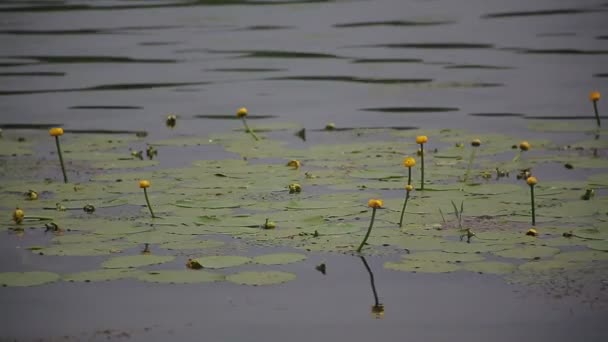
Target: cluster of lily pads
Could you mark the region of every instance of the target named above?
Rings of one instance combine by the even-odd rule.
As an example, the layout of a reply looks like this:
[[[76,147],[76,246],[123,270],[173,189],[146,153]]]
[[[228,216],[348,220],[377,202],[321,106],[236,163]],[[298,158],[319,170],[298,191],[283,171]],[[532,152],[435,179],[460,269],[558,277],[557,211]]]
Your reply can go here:
[[[507,275],[520,281],[540,272],[549,274],[592,268],[608,259],[608,197],[602,194],[608,186],[605,130],[579,122],[574,125],[558,121],[540,126],[533,122],[530,130],[574,131],[582,140],[565,147],[547,140],[532,139],[522,144],[518,138],[500,134],[481,134],[455,130],[409,130],[363,129],[352,131],[325,128],[316,134],[348,135],[348,143],[295,145],[272,137],[287,131],[301,131],[296,124],[275,122],[250,128],[243,119],[246,130],[201,136],[181,136],[175,129],[173,138],[157,140],[139,136],[64,133],[61,149],[55,134],[65,182],[56,181],[58,177],[40,178],[40,174],[58,175],[56,164],[47,162],[35,150],[49,141],[37,131],[5,131],[0,146],[1,197],[0,209],[8,214],[3,224],[9,234],[2,237],[40,256],[106,257],[97,270],[61,275],[50,272],[0,272],[0,284],[11,286],[35,285],[61,279],[69,281],[89,281],[131,278],[147,281],[183,283],[227,280],[252,285],[286,282],[296,276],[290,273],[257,267],[305,260],[305,252],[363,253],[384,256],[403,255],[398,260],[385,262],[386,269],[416,272],[450,272],[459,270]],[[185,167],[160,167],[164,149],[204,149],[217,145],[237,158],[198,160]],[[244,246],[290,247],[304,252],[272,254],[250,258]],[[128,151],[146,144],[158,151],[158,158],[146,160],[132,156]],[[563,180],[532,181],[531,177],[550,179],[549,169],[560,167],[573,175]],[[225,274],[212,270],[247,266],[254,269]],[[175,128],[177,117],[169,116],[166,124]],[[240,120],[248,116],[244,107],[236,114]],[[410,154],[418,155],[420,172],[411,172],[418,162]],[[237,241],[242,248],[235,250],[228,241]],[[421,184],[414,190],[414,176]],[[530,234],[530,222],[537,227]],[[44,243],[36,243],[42,233]]]

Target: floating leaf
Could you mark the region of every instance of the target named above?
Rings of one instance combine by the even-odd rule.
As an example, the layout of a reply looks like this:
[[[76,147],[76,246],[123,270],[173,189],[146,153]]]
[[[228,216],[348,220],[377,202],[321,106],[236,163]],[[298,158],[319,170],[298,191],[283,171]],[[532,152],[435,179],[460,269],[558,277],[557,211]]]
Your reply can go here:
[[[251,262],[251,258],[240,256],[227,256],[220,255],[216,256],[209,256],[193,259],[198,262],[205,268],[217,269],[238,266]]]
[[[174,260],[175,258],[174,256],[152,255],[132,255],[128,256],[120,256],[109,259],[107,261],[103,262],[101,266],[105,268],[134,268],[151,265],[165,263]]]
[[[559,253],[559,249],[550,247],[540,246],[525,246],[521,247],[512,248],[500,251],[493,252],[493,254],[503,257],[508,258],[530,259],[539,258],[543,258],[550,257],[558,253]]]
[[[401,262],[406,262],[406,260],[426,261],[433,262],[463,262],[480,261],[484,259],[483,257],[478,254],[464,254],[448,253],[440,251],[424,251],[422,252],[412,252],[411,254],[407,254],[403,256],[404,260]]]
[[[102,269],[100,270],[88,271],[71,274],[63,276],[63,281],[76,282],[89,282],[106,281],[122,279],[127,278],[132,278],[138,275],[141,271],[129,269]]]
[[[49,272],[31,271],[33,272],[4,272],[0,273],[0,285],[3,286],[18,287],[31,286],[35,286],[53,282],[59,279],[60,277],[58,274]]]
[[[225,243],[221,241],[213,240],[192,240],[188,241],[179,241],[166,243],[161,245],[160,247],[170,250],[181,250],[202,249],[210,249],[219,247],[224,245]]]
[[[304,254],[292,253],[277,253],[275,254],[269,254],[258,256],[253,258],[253,262],[260,264],[267,265],[274,265],[287,264],[301,261],[307,258]]]
[[[257,286],[262,285],[269,285],[283,283],[292,280],[296,278],[295,274],[285,272],[275,271],[268,271],[256,272],[248,271],[229,275],[225,278],[229,281],[237,284]]]
[[[200,270],[161,270],[157,271],[148,272],[137,275],[136,279],[143,281],[159,283],[165,283],[186,284],[199,283],[216,282],[225,280],[225,276],[221,274]]]

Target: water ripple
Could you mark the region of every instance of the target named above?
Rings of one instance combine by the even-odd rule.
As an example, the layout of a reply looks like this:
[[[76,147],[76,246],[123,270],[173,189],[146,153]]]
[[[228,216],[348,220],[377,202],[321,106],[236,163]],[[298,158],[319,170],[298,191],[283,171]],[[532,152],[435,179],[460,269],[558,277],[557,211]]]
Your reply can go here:
[[[450,21],[416,20],[412,21],[394,20],[388,21],[378,21],[360,22],[344,23],[338,24],[334,24],[333,27],[340,28],[350,28],[363,27],[386,26],[426,26],[443,25],[456,23],[454,21]]]
[[[458,111],[461,109],[454,107],[376,107],[374,108],[364,108],[359,110],[365,111],[369,111],[391,113],[434,113],[445,112]]]
[[[428,83],[434,80],[425,78],[413,79],[406,79],[392,78],[388,79],[376,78],[363,78],[348,76],[286,76],[284,77],[279,77],[267,78],[264,80],[284,80],[307,81],[326,81],[349,82],[359,83],[382,84],[391,84],[414,83]]]
[[[209,84],[209,82],[179,82],[175,83],[134,83],[112,84],[81,88],[72,88],[50,89],[24,90],[14,90],[0,91],[0,96],[21,95],[35,94],[52,93],[82,92],[89,91],[102,91],[125,90],[137,90],[157,88],[166,88]]]
[[[548,10],[526,11],[503,12],[497,13],[490,13],[482,16],[482,18],[488,19],[493,18],[504,18],[517,17],[540,16],[555,15],[578,14],[592,12],[592,10],[582,9],[568,8],[570,9],[554,9]]]

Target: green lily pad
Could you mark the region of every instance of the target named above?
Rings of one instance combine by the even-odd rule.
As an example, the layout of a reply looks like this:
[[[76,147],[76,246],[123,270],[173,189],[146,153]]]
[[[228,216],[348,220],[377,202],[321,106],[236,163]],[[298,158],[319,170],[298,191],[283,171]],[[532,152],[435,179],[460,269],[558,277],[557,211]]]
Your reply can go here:
[[[223,246],[225,243],[221,241],[215,240],[191,240],[189,241],[179,241],[166,243],[161,245],[161,247],[170,250],[183,250],[204,249],[211,249]]]
[[[53,256],[95,256],[106,255],[114,253],[119,253],[124,250],[132,247],[135,245],[128,243],[115,242],[107,241],[101,242],[79,243],[58,244],[50,246],[34,252],[38,254]]]
[[[585,250],[583,251],[578,251],[564,252],[559,254],[554,257],[555,260],[558,260],[570,262],[587,262],[608,260],[608,255],[605,251],[599,250]]]
[[[91,282],[106,281],[122,279],[128,278],[132,278],[138,275],[142,271],[137,270],[127,269],[102,269],[100,270],[88,271],[71,274],[63,276],[63,281],[76,282]]]
[[[267,265],[274,265],[287,264],[301,261],[306,259],[306,255],[302,254],[294,253],[278,253],[274,254],[269,254],[258,256],[253,258],[253,262],[260,264]]]
[[[109,259],[103,262],[101,266],[105,268],[134,268],[151,265],[159,264],[169,262],[175,259],[175,256],[151,255],[131,255],[129,256],[120,256]]]
[[[243,272],[232,274],[226,277],[227,280],[236,284],[257,286],[264,285],[268,285],[284,283],[292,280],[296,278],[295,274],[285,272],[275,271],[263,271],[259,272],[247,271],[248,272]]]
[[[251,262],[252,260],[251,258],[240,256],[229,256],[220,255],[216,256],[209,256],[193,259],[198,262],[205,268],[216,269],[232,267],[239,266]]]
[[[473,272],[489,274],[506,274],[514,272],[518,268],[514,265],[509,263],[501,262],[486,261],[484,262],[477,262],[467,263],[463,265],[463,269]]]
[[[156,244],[160,244],[169,242],[186,241],[190,240],[192,238],[187,235],[183,235],[171,234],[156,230],[147,232],[132,234],[129,235],[123,240],[139,244],[143,243]]]
[[[53,282],[59,279],[60,277],[57,273],[47,272],[33,271],[31,272],[4,272],[0,273],[0,285],[3,286],[15,287],[34,286],[40,285]]]
[[[201,283],[216,282],[225,280],[226,277],[222,274],[214,273],[201,270],[159,270],[139,274],[136,278],[139,280],[148,282],[161,283],[186,284]]]
[[[569,262],[561,260],[542,260],[538,261],[531,261],[526,263],[519,266],[519,270],[524,272],[537,273],[556,272],[569,269],[576,268],[581,263],[573,262]]]
[[[601,251],[608,252],[608,241],[606,240],[598,240],[596,241],[591,241],[587,243],[587,247],[596,250]]]
[[[403,256],[404,259],[403,262],[406,262],[406,260],[426,261],[435,262],[465,262],[480,261],[484,259],[483,257],[478,254],[464,254],[448,253],[440,251],[424,251],[422,252],[414,252]]]
[[[498,251],[493,252],[493,254],[503,257],[508,258],[529,259],[550,257],[560,252],[560,250],[556,248],[541,246],[534,246],[530,245],[530,246],[517,247],[504,250]]]

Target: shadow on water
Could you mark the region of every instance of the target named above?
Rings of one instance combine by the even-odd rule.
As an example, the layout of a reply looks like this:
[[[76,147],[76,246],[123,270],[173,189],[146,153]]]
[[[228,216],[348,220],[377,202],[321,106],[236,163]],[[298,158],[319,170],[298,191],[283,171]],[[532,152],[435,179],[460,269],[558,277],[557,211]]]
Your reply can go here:
[[[134,31],[159,30],[165,30],[183,28],[183,26],[167,25],[163,26],[160,25],[156,26],[134,26],[110,28],[98,28],[62,30],[29,30],[25,29],[11,30],[0,30],[0,34],[13,35],[85,35],[108,34],[115,34],[128,33]],[[1,7],[0,12],[2,12]]]
[[[349,61],[352,63],[383,63],[381,64],[388,63],[420,63],[424,61],[422,59],[414,58],[400,58],[402,59],[397,58],[391,59],[373,59],[369,58],[371,59],[356,59]]]
[[[378,107],[374,108],[364,108],[359,110],[364,111],[383,112],[388,113],[426,113],[443,112],[447,112],[458,111],[461,109],[454,107]]]
[[[414,83],[429,83],[433,81],[432,79],[389,79],[367,78],[362,78],[347,76],[286,76],[284,77],[278,77],[266,78],[263,80],[283,80],[306,81],[323,81],[346,82],[360,83],[379,84],[391,84]]]
[[[338,132],[345,131],[351,131],[374,130],[391,130],[402,131],[419,129],[419,127],[411,126],[389,126],[387,127],[337,127],[330,129],[325,128],[321,129],[311,129],[311,131],[319,132],[328,131],[340,131]]]
[[[86,105],[82,106],[72,106],[67,108],[70,109],[90,109],[97,110],[95,109],[106,110],[131,110],[142,109],[145,107],[137,106],[130,106],[110,105]]]
[[[296,27],[290,26],[270,25],[255,25],[253,26],[249,26],[237,29],[234,31],[263,31],[278,30],[282,30],[293,29]]]
[[[194,115],[193,118],[206,119],[227,120],[241,120],[241,118],[239,118],[235,115]],[[248,115],[246,120],[267,119],[271,118],[275,118],[278,116],[272,115]]]
[[[62,2],[54,4],[50,4],[43,2],[40,4],[21,6],[12,6],[0,7],[0,12],[47,12],[70,11],[109,11],[122,10],[145,9],[154,9],[176,7],[216,6],[233,5],[253,5],[257,6],[268,5],[286,5],[316,3],[325,3],[332,2],[332,0],[294,0],[272,1],[268,0],[264,1],[250,0],[191,0],[187,1],[165,2],[135,2],[131,4],[123,5],[103,5],[105,2],[100,2],[102,5],[94,4],[69,4]],[[20,1],[14,2],[4,2],[3,5],[11,4],[22,5]]]
[[[466,69],[485,70],[508,70],[513,69],[513,67],[501,66],[488,65],[468,64],[459,64],[455,65],[448,65],[443,67],[446,69]]]
[[[393,43],[389,44],[376,44],[356,46],[351,47],[370,47],[393,48],[400,48],[423,49],[489,49],[494,48],[494,44],[474,43]]]
[[[549,10],[525,11],[504,12],[494,13],[490,13],[480,17],[486,19],[499,18],[524,17],[535,16],[563,15],[576,14],[589,13],[595,11],[588,9],[553,9]]]
[[[62,77],[66,75],[66,73],[64,72],[0,72],[0,77],[19,77],[26,76],[24,77],[34,76],[39,77],[37,76],[54,77]]]
[[[175,51],[176,53],[191,52],[202,52],[220,54],[238,54],[240,58],[310,58],[314,59],[319,58],[343,58],[339,56],[331,54],[308,52],[289,51],[267,50],[230,50],[194,49],[182,50]]]
[[[595,116],[586,116],[583,115],[579,116],[525,116],[524,119],[541,120],[591,120],[595,121]],[[599,117],[603,119],[607,117],[601,116]]]
[[[352,28],[363,27],[386,26],[430,26],[441,25],[454,24],[454,21],[435,21],[431,20],[423,21],[425,20],[413,21],[392,20],[388,21],[381,21],[359,22],[346,23],[338,24],[334,24],[333,27],[340,28]]]
[[[82,63],[177,63],[179,60],[169,59],[137,59],[128,57],[108,56],[0,56],[0,58],[32,60],[37,61],[34,63],[24,63],[19,65],[48,64],[64,64],[71,63],[69,64]]]
[[[209,84],[209,82],[180,82],[178,83],[135,83],[113,84],[95,86],[91,87],[79,88],[47,89],[31,90],[18,90],[0,91],[0,96],[20,95],[31,94],[56,93],[78,92],[93,91],[105,91],[128,90],[138,90],[158,88],[166,88]]]
[[[513,113],[469,113],[470,116],[483,117],[525,117],[526,115],[527,114]]]
[[[593,77],[601,78],[605,78],[608,77],[608,73],[596,73],[598,74],[594,74]]]
[[[523,54],[551,54],[574,55],[601,55],[608,54],[608,50],[585,50],[569,48],[551,49],[538,49],[516,48],[501,48],[501,50],[510,51]]]
[[[364,256],[359,256],[368,274],[370,279],[370,283],[374,300],[374,303],[372,307],[371,312],[374,318],[380,319],[384,317],[384,304],[380,303],[375,283],[375,278],[373,273],[368,263]]]
[[[287,71],[287,69],[273,68],[217,68],[215,69],[205,69],[205,71],[218,72],[242,72],[246,73],[265,72],[274,72]]]

